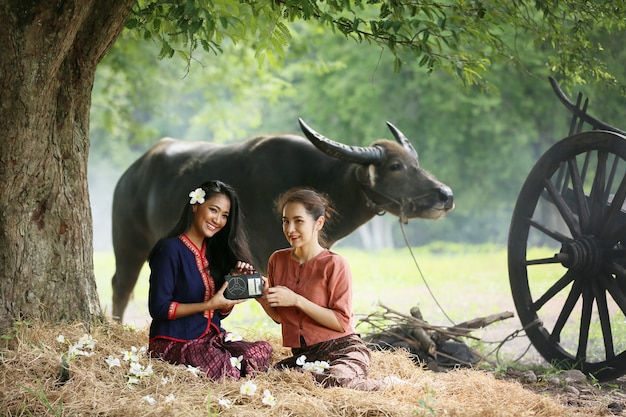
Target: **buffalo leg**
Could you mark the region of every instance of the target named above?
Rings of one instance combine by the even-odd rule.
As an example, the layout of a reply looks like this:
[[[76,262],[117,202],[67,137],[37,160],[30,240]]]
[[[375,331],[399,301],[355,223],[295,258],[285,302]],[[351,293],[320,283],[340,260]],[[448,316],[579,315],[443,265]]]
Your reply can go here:
[[[146,259],[146,256],[140,257],[136,256],[132,257],[116,254],[116,270],[112,280],[112,288],[113,292],[112,303],[112,315],[114,320],[122,322],[124,313],[137,280],[142,267]]]

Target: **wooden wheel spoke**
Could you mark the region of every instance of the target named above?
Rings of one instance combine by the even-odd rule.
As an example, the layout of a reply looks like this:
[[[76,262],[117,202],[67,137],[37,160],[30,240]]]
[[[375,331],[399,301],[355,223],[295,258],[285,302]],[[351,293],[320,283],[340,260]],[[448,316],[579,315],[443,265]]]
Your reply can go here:
[[[602,236],[601,243],[602,241],[603,246],[607,247],[614,246],[617,242],[626,241],[626,223],[615,230]]]
[[[617,191],[615,195],[612,200],[606,215],[604,223],[602,228],[601,235],[603,236],[609,233],[614,227],[614,223],[618,217],[618,215],[625,216],[626,215],[622,210],[623,205],[626,198],[626,176],[624,176],[621,181]]]
[[[552,257],[546,258],[530,259],[526,261],[526,265],[534,265],[553,264],[560,263],[560,261],[557,254]]]
[[[609,194],[615,178],[620,159],[619,160],[618,155],[614,155],[610,174],[609,175],[605,189],[604,201],[609,201]]]
[[[598,311],[598,314],[602,331],[606,357],[607,360],[615,357],[610,315],[608,308],[607,300],[605,291],[594,281],[592,285]]]
[[[561,194],[566,192],[569,181],[569,176],[567,173],[567,166],[564,164],[560,164],[558,170],[555,183],[557,188],[561,190]]]
[[[579,225],[574,214],[563,197],[558,191],[554,185],[550,180],[544,180],[544,185],[550,196],[553,202],[556,206],[563,219],[567,225],[573,237],[581,236],[581,230]]]
[[[583,187],[583,182],[577,167],[576,159],[571,157],[568,161],[568,166],[571,178],[576,204],[578,208],[579,220],[580,228],[584,231],[589,230],[590,211],[587,202]]]
[[[541,309],[545,304],[557,294],[565,288],[568,284],[574,280],[574,274],[569,270],[554,284],[540,297],[533,303],[533,308],[537,311]]]
[[[626,268],[620,264],[616,263],[617,262],[612,262],[607,268],[615,275],[616,285],[621,289],[623,293],[626,293]]]
[[[573,285],[569,293],[561,311],[556,321],[552,332],[550,338],[554,341],[558,342],[560,339],[560,334],[564,327],[577,301],[581,295],[581,288],[580,281],[575,280]]]
[[[621,285],[618,285],[617,279],[613,279],[609,274],[601,273],[597,275],[598,277],[599,284],[608,291],[611,296],[615,302],[619,307],[624,315],[626,315],[626,296],[623,289]],[[623,273],[625,269],[620,266],[613,264],[610,269],[621,269],[621,273]]]
[[[608,152],[605,150],[598,150],[598,157],[596,173],[590,194],[591,206],[591,230],[583,229],[591,232],[595,231],[597,232],[600,228],[604,213],[606,204],[606,200],[604,200],[604,193],[606,177],[606,164],[608,156]]]
[[[529,219],[529,224],[538,230],[547,235],[558,242],[563,243],[571,239],[564,235],[543,225],[532,219]]]
[[[586,353],[588,342],[594,296],[590,285],[585,287],[582,293],[582,299],[583,303],[582,308],[581,321],[579,329],[579,338],[576,359],[580,362],[586,362]]]

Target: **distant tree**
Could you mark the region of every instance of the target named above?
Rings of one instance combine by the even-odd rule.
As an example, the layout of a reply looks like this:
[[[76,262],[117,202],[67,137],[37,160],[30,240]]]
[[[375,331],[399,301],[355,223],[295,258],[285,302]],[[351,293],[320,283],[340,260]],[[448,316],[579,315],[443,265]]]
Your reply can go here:
[[[158,41],[161,57],[182,56],[189,64],[198,48],[218,53],[224,40],[253,43],[259,58],[272,62],[280,58],[291,38],[285,22],[296,20],[316,20],[355,40],[381,44],[394,54],[397,69],[410,57],[419,57],[418,63],[429,69],[444,68],[468,84],[480,82],[480,74],[496,60],[515,60],[517,45],[501,41],[502,27],[515,27],[533,33],[536,44],[543,43],[558,52],[548,64],[571,79],[612,79],[601,57],[597,58],[602,46],[591,42],[590,32],[597,27],[613,30],[623,27],[626,5],[620,0],[598,3],[584,0],[519,2],[447,0],[417,3],[409,0],[371,2],[330,0],[325,2],[301,0],[288,1],[184,0],[60,0],[53,2],[6,0],[0,4],[0,85],[2,89],[0,127],[7,137],[0,143],[0,303],[0,324],[5,327],[17,318],[40,319],[49,321],[80,320],[89,323],[102,316],[95,286],[92,255],[92,226],[87,185],[89,115],[95,70],[125,26],[144,38]]]

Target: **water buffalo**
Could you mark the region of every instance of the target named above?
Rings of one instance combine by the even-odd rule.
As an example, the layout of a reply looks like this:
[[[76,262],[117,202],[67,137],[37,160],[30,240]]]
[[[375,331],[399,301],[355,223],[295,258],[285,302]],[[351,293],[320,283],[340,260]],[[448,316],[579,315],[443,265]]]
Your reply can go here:
[[[233,186],[239,195],[248,227],[254,265],[264,273],[269,255],[276,249],[287,246],[279,219],[273,210],[273,203],[281,193],[294,186],[309,186],[328,194],[337,212],[334,223],[328,225],[327,234],[331,245],[381,212],[390,212],[405,221],[410,218],[438,219],[454,207],[452,190],[419,166],[417,153],[403,134],[388,122],[388,126],[397,141],[381,139],[367,147],[347,146],[333,141],[314,131],[300,119],[300,127],[308,139],[290,135],[257,137],[236,145],[221,145],[205,142],[188,142],[167,138],[161,139],[127,169],[118,182],[114,192],[112,214],[112,232],[116,269],[113,279],[113,317],[120,321],[147,255],[157,240],[171,229],[178,218],[190,190],[206,180],[219,179]]]

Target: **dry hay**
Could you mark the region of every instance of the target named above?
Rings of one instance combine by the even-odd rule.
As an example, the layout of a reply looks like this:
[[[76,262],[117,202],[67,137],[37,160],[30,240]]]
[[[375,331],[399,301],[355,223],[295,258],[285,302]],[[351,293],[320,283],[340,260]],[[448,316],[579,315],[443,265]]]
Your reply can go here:
[[[274,370],[257,376],[253,381],[258,388],[253,396],[242,395],[239,390],[244,381],[214,382],[195,376],[185,368],[142,357],[139,361],[145,365],[152,363],[153,375],[142,378],[136,386],[127,384],[128,362],[121,361],[121,366],[109,368],[105,360],[110,355],[119,358],[133,346],[147,346],[147,329],[134,329],[114,323],[94,326],[90,334],[97,342],[92,356],[78,356],[69,362],[69,379],[64,383],[59,382],[61,366],[60,358],[69,345],[58,342],[57,337],[62,334],[71,343],[78,341],[87,331],[83,325],[18,325],[10,338],[5,335],[0,366],[0,416],[210,416],[385,416],[547,416],[576,415],[553,399],[526,390],[518,383],[499,380],[487,372],[476,370],[461,370],[435,374],[416,365],[405,352],[373,352],[371,376],[377,378],[393,375],[409,382],[379,391],[366,393],[342,388],[325,389],[315,384],[308,373]],[[272,363],[289,354],[275,338],[267,337],[275,348]],[[269,390],[276,400],[275,406],[262,403],[263,390]],[[220,405],[218,399],[231,400],[230,409]],[[264,338],[250,333],[243,336],[250,341]],[[146,399],[147,395],[157,402],[152,406]]]

